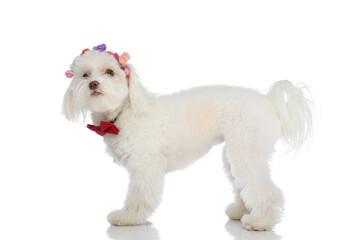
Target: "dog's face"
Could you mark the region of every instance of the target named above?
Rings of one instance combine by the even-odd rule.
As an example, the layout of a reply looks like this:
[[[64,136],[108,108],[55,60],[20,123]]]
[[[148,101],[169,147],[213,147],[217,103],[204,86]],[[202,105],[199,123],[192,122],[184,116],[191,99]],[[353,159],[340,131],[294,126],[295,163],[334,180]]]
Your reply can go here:
[[[111,55],[106,52],[96,51],[92,50],[75,58],[71,66],[73,77],[69,87],[64,96],[63,108],[63,112],[68,120],[75,120],[80,116],[85,115],[87,111],[94,112],[107,112],[112,111],[121,107],[125,99],[129,98],[132,106],[136,110],[142,111],[146,103],[143,89],[137,81],[135,72],[131,65],[128,66],[131,72],[130,76],[126,77],[125,73],[116,59]]]

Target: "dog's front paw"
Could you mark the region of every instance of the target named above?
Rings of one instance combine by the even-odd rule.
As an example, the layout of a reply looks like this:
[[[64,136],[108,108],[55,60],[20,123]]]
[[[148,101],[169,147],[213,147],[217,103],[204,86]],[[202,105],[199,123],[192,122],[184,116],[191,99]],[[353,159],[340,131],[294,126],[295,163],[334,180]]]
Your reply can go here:
[[[262,217],[256,216],[255,215],[245,214],[241,219],[242,224],[245,229],[252,231],[268,231],[272,229],[274,225],[275,224],[265,221],[266,217]]]
[[[146,223],[146,219],[139,218],[139,217],[132,213],[124,210],[116,210],[108,214],[107,219],[110,224],[116,226],[129,226],[145,224]]]

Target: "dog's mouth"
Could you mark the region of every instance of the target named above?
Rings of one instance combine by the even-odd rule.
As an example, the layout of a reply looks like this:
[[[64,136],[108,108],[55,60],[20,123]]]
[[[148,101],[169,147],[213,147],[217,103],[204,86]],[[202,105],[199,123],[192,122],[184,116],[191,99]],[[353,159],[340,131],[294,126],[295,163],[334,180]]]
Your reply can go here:
[[[99,96],[104,94],[102,93],[97,91],[93,91],[91,94],[91,96]]]

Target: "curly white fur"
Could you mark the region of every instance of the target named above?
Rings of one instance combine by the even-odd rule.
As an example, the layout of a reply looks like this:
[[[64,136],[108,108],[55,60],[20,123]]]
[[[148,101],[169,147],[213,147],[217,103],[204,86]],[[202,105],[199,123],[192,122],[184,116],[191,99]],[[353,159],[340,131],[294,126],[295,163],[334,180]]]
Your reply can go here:
[[[64,97],[63,112],[68,120],[75,120],[90,110],[94,124],[99,124],[100,121],[111,121],[120,113],[115,123],[120,130],[119,135],[105,134],[104,139],[109,153],[113,156],[115,161],[126,168],[130,175],[130,184],[124,207],[109,214],[108,221],[113,225],[136,225],[145,223],[160,203],[163,188],[164,176],[168,172],[184,168],[207,153],[214,145],[224,142],[223,158],[225,169],[234,189],[235,201],[225,210],[229,218],[241,220],[244,227],[250,230],[270,230],[279,222],[283,204],[282,193],[274,184],[270,177],[269,161],[275,144],[280,138],[295,149],[299,148],[311,133],[312,121],[310,103],[301,89],[296,87],[290,81],[280,81],[275,83],[266,96],[254,90],[239,87],[217,86],[198,87],[170,95],[156,96],[145,90],[140,83],[133,66],[129,66],[131,78],[127,78],[114,57],[103,52],[95,51],[88,51],[84,55],[76,57],[71,67],[75,75]],[[91,96],[93,91],[88,87],[90,82],[95,80],[99,82],[99,91],[102,95]],[[107,68],[115,71],[113,76],[106,74]],[[82,77],[86,73],[88,77]]]

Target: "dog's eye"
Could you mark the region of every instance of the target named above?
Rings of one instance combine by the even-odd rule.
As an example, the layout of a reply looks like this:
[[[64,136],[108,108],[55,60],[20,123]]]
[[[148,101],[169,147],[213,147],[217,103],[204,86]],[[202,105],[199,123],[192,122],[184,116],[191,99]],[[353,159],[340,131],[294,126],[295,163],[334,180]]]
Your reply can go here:
[[[83,77],[86,78],[88,77],[88,74],[84,73],[86,74],[83,74]]]
[[[109,69],[107,69],[106,72],[106,74],[110,74],[109,75],[113,76],[114,72],[113,74],[113,70]]]

